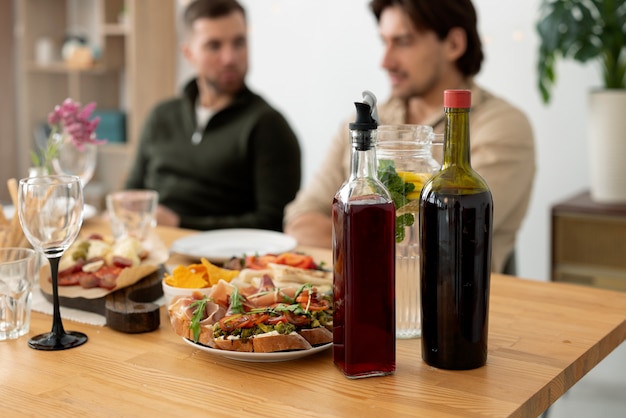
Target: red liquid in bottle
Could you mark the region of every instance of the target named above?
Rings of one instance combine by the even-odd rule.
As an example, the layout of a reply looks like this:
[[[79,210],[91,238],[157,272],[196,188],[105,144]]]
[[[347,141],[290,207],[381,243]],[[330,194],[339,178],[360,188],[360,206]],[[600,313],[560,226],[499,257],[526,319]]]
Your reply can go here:
[[[346,204],[335,199],[333,203],[334,241],[334,329],[333,360],[346,376],[354,378],[390,374],[395,371],[395,237],[395,210],[393,202],[375,201],[365,196],[352,200]]]
[[[480,367],[486,363],[487,354],[488,308],[490,275],[492,204],[490,191],[473,194],[447,193],[443,190],[422,196],[420,211],[422,250],[421,290],[422,300],[422,357],[426,363],[435,367],[447,369],[470,369]]]

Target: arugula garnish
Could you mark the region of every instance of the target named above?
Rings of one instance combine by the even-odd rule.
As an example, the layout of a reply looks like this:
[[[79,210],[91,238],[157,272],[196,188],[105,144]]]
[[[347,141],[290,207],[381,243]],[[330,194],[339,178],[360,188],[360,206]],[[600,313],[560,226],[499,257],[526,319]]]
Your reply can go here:
[[[306,315],[308,312],[298,303],[294,304],[289,304],[291,305],[284,304],[280,304],[276,305],[273,309],[277,312],[291,312],[298,315]]]
[[[311,283],[307,283],[303,285],[296,291],[294,298],[294,300],[298,298],[298,297],[305,289],[308,290],[309,297],[307,303],[307,307],[303,310],[308,313],[308,309],[310,305],[311,300],[311,296],[313,292],[313,286]]]
[[[406,196],[415,189],[415,184],[408,182],[404,182],[401,177],[397,174],[393,160],[379,160],[378,171],[378,177],[388,190],[391,196],[397,210],[406,204],[408,200]],[[395,232],[396,242],[400,242],[404,240],[405,236],[405,227],[413,225],[415,221],[414,216],[410,213],[406,213],[396,217],[396,225]]]
[[[200,322],[203,320],[204,313],[206,309],[206,303],[209,299],[205,296],[203,299],[197,300],[191,303],[190,308],[196,308],[192,316],[189,328],[193,334],[194,342],[198,342],[201,330]]]
[[[237,286],[233,286],[233,291],[230,296],[230,311],[241,314],[245,313],[243,303],[245,299],[240,293]]]
[[[306,288],[311,294],[313,287],[314,286],[310,283],[305,283],[297,290],[294,296],[294,301]]]
[[[326,271],[330,270],[330,269],[326,267],[326,263],[327,264],[325,261],[321,261],[320,263],[315,265],[315,270]]]

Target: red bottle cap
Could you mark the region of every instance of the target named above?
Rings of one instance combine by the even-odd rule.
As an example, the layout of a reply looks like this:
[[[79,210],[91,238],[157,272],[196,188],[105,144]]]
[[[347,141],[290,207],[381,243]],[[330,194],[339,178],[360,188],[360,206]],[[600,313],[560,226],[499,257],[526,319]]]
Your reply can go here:
[[[444,108],[471,108],[471,90],[463,89],[453,89],[449,90],[444,90]]]

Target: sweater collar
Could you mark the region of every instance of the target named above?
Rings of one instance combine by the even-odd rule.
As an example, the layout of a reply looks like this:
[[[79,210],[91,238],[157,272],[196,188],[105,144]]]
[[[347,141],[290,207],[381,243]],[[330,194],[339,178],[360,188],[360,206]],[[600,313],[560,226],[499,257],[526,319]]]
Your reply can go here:
[[[196,102],[199,96],[199,89],[197,85],[197,78],[192,78],[183,88],[183,95],[189,107],[190,111],[194,111]],[[216,114],[235,106],[250,97],[253,93],[249,89],[245,83],[244,83],[239,91],[235,95],[232,101],[225,108],[220,110]]]

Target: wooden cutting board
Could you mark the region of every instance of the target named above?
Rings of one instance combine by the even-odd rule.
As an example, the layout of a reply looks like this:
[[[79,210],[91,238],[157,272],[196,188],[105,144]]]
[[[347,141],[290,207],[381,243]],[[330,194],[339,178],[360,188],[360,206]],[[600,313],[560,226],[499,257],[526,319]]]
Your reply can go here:
[[[111,293],[101,298],[91,299],[76,297],[71,298],[59,296],[59,302],[61,306],[100,314],[105,316],[107,326],[118,331],[128,333],[140,333],[154,331],[160,327],[160,306],[153,302],[163,295],[161,282],[165,271],[162,265],[158,270],[133,285]],[[45,298],[52,303],[53,295],[42,291]]]

